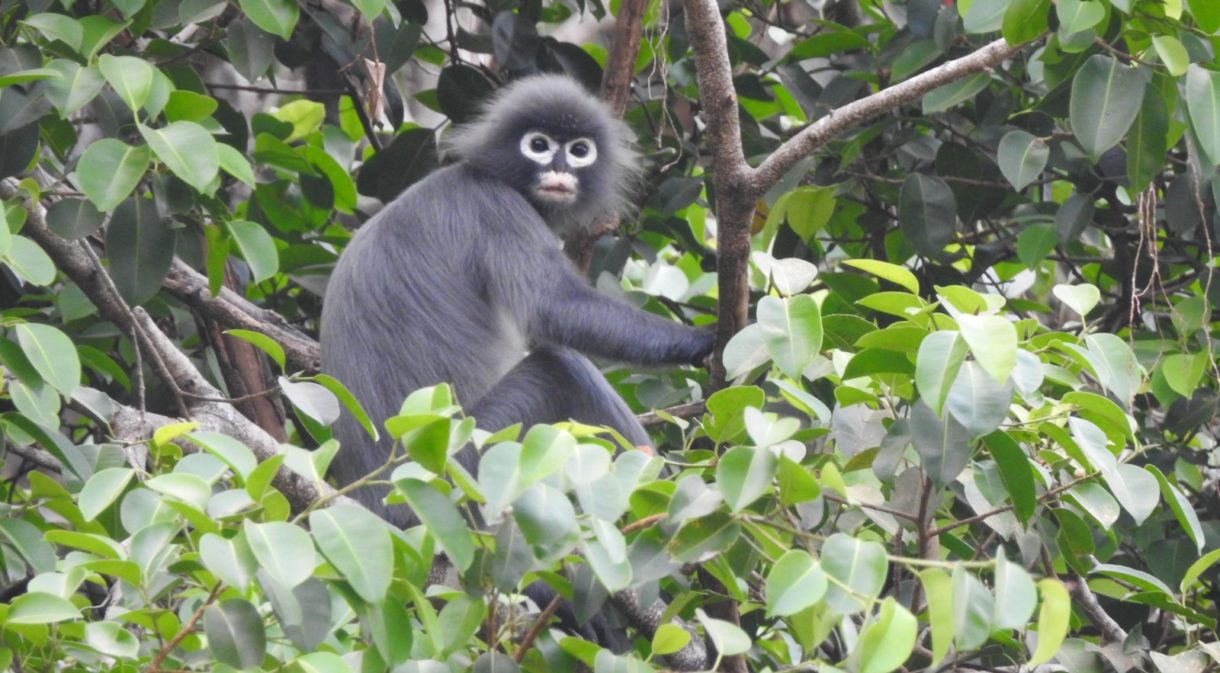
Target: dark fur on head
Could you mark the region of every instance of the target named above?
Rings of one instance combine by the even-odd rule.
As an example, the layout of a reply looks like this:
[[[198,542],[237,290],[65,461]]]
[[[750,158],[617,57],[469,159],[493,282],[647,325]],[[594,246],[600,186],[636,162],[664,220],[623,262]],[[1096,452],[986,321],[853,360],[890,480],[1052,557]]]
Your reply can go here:
[[[559,75],[539,75],[518,80],[503,87],[485,104],[480,115],[475,120],[448,132],[444,142],[446,156],[466,163],[513,186],[529,198],[528,189],[538,167],[521,161],[519,142],[525,133],[537,131],[569,138],[590,137],[597,146],[597,160],[589,167],[573,169],[580,181],[579,198],[569,205],[533,203],[551,228],[558,232],[589,225],[598,217],[627,212],[640,176],[639,158],[632,146],[632,133],[628,126],[614,116],[606,105],[573,79]]]

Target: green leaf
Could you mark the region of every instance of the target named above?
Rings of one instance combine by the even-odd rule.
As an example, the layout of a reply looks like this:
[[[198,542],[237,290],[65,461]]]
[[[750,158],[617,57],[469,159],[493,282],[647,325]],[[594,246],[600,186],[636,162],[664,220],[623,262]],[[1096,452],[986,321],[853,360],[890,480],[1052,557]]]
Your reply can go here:
[[[979,73],[942,86],[925,94],[922,99],[922,108],[925,114],[932,114],[950,109],[972,99],[987,87],[990,83],[990,75],[983,73]],[[990,0],[976,0],[976,5],[981,2],[985,2]],[[1002,3],[1007,0],[997,0]]]
[[[193,91],[183,90],[175,90],[170,93],[164,108],[164,113],[168,121],[201,121],[211,116],[218,107],[218,102],[213,98]]]
[[[1196,545],[1197,553],[1202,553],[1206,540],[1198,514],[1189,500],[1155,465],[1149,464],[1143,468],[1155,477],[1159,485],[1162,497],[1170,507],[1183,530]]]
[[[78,185],[87,198],[101,211],[109,211],[126,199],[146,172],[151,156],[148,146],[131,147],[116,139],[104,138],[93,143],[87,148],[77,163],[75,174]]]
[[[1056,4],[1056,11],[1060,24],[1059,33],[1065,37],[1091,29],[1104,19],[1106,11],[1104,5],[1099,0],[1058,0]]]
[[[1139,387],[1142,369],[1128,343],[1117,335],[1106,333],[1088,334],[1085,338],[1087,349],[1085,356],[1097,375],[1099,382],[1106,388],[1111,391],[1124,407],[1129,407],[1130,400]]]
[[[1130,182],[1129,193],[1136,193],[1144,190],[1162,170],[1169,144],[1169,119],[1165,101],[1160,91],[1150,86],[1145,92],[1139,113],[1127,138],[1127,171]]]
[[[1220,561],[1220,549],[1214,549],[1193,562],[1186,570],[1180,583],[1180,590],[1183,594],[1190,589],[1197,581],[1200,576],[1218,561]]]
[[[257,459],[253,452],[238,439],[218,432],[194,431],[194,427],[188,425],[183,431],[191,433],[184,436],[188,439],[203,448],[204,450],[220,459],[243,481],[247,481],[258,466]]]
[[[525,490],[513,505],[513,517],[526,541],[534,547],[537,557],[551,558],[568,552],[579,539],[579,528],[574,507],[563,493],[545,483],[537,483]]]
[[[24,323],[16,326],[15,331],[23,353],[42,378],[66,398],[70,398],[80,384],[81,364],[72,340],[60,330],[52,326],[34,323]]]
[[[266,354],[283,370],[286,365],[286,357],[282,346],[272,338],[261,333],[249,330],[239,329],[231,329],[223,332],[227,335],[247,341],[260,349]]]
[[[94,207],[90,201],[77,198],[65,198],[55,202],[47,209],[45,218],[49,228],[58,235],[69,240],[78,240],[93,234],[100,228],[104,221],[104,215]]]
[[[258,283],[270,278],[278,272],[279,258],[274,238],[260,225],[254,222],[243,220],[234,220],[227,223],[229,231],[250,268],[253,282]]]
[[[1018,258],[1026,267],[1037,268],[1053,250],[1058,241],[1058,231],[1054,224],[1045,222],[1037,222],[1023,229],[1017,237],[1017,252]]]
[[[958,332],[943,330],[929,335],[920,342],[916,363],[915,381],[921,396],[926,404],[939,416],[942,412],[952,385],[955,380],[969,350],[968,345]]]
[[[1101,297],[1100,290],[1092,284],[1070,285],[1059,284],[1052,288],[1052,292],[1057,298],[1083,318],[1099,303]]]
[[[888,561],[885,547],[877,542],[857,539],[842,533],[835,533],[826,540],[821,551],[821,569],[832,579],[826,599],[829,607],[842,614],[854,614],[867,608],[883,588],[888,568]]]
[[[340,414],[339,402],[324,386],[308,381],[293,381],[280,375],[278,382],[283,393],[296,409],[318,423],[329,426],[337,420]]]
[[[373,19],[383,11],[386,4],[386,0],[351,0],[357,9],[362,13],[367,21],[372,23]]]
[[[233,147],[225,143],[216,143],[219,167],[227,173],[252,188],[256,186],[256,180],[250,162],[243,154]]]
[[[670,623],[664,623],[658,627],[651,641],[651,650],[654,655],[666,655],[681,651],[690,641],[690,633],[676,624]]]
[[[116,56],[104,54],[98,58],[98,66],[103,76],[119,96],[133,112],[139,110],[147,100],[153,85],[154,69],[148,62],[141,58],[130,56]]]
[[[1010,377],[1002,384],[998,383],[985,372],[977,361],[966,361],[962,366],[950,390],[946,405],[953,417],[975,436],[985,435],[998,428],[1008,415],[1013,396],[1014,386]]]
[[[1089,58],[1073,78],[1069,108],[1071,125],[1075,135],[1083,147],[1092,157],[1096,157],[1117,144],[1126,134],[1138,114],[1146,85],[1146,79],[1138,68],[1125,66],[1114,57],[1098,54]]]
[[[102,622],[91,622],[85,625],[85,642],[95,650],[103,654],[119,658],[133,658],[138,655],[140,643],[132,633],[116,622],[106,621]]]
[[[919,294],[919,282],[915,275],[905,267],[879,260],[863,259],[848,259],[841,262],[842,265],[858,269],[898,285],[914,294]]]
[[[239,0],[239,4],[243,12],[256,26],[285,40],[289,40],[299,17],[299,8],[295,0]]]
[[[238,669],[255,667],[261,663],[266,652],[267,641],[262,618],[257,609],[249,602],[240,598],[232,598],[206,608],[203,620],[208,645],[214,657],[220,662]]]
[[[178,500],[201,512],[205,509],[208,500],[212,494],[211,484],[199,475],[182,472],[157,475],[144,482],[145,486],[153,490]]]
[[[395,486],[404,496],[425,527],[437,540],[449,556],[455,567],[460,571],[465,571],[474,560],[474,547],[469,530],[453,503],[428,483],[413,479],[403,479],[395,482]]]
[[[0,519],[0,537],[30,568],[35,573],[54,572],[56,563],[56,553],[54,548],[44,540],[43,532],[31,523],[21,518],[6,517]]]
[[[1052,578],[1046,578],[1037,582],[1042,601],[1039,613],[1037,646],[1027,662],[1031,667],[1047,662],[1057,653],[1068,632],[1071,613],[1071,603],[1069,593],[1060,581]]]
[[[1036,39],[1046,31],[1048,26],[1048,15],[1051,4],[1049,0],[1012,0],[1006,9],[1002,22],[1002,33],[1007,42],[1011,45],[1016,46]]]
[[[48,79],[45,84],[47,97],[65,117],[70,117],[79,111],[99,94],[105,85],[105,79],[95,66],[83,66],[66,59],[56,59],[47,65],[47,68],[55,72],[56,76]]]
[[[1012,322],[999,315],[972,315],[962,314],[957,317],[962,337],[970,347],[975,359],[994,380],[1001,383],[1006,381],[1016,364],[1017,336],[1016,329]]]
[[[797,377],[815,360],[821,349],[823,334],[820,310],[815,299],[809,294],[783,298],[770,296],[764,297],[759,301],[757,308],[758,323],[762,329],[762,337],[768,353],[782,372],[791,377]]]
[[[315,375],[311,380],[324,387],[337,397],[347,411],[352,414],[371,439],[378,441],[379,433],[366,412],[352,393],[339,380],[324,374]]]
[[[788,224],[798,236],[807,241],[826,226],[834,212],[836,203],[835,191],[834,187],[815,187],[803,186],[788,194],[784,211]]]
[[[134,197],[125,201],[116,209],[106,232],[106,254],[109,264],[109,271],[116,287],[125,300],[132,306],[143,304],[157,294],[173,260],[176,243],[176,234],[160,216],[153,200]]]
[[[301,139],[319,130],[325,117],[325,108],[321,103],[304,99],[300,99],[283,105],[271,113],[275,118],[288,123],[292,125],[292,132],[284,139],[284,143],[291,143]]]
[[[723,552],[739,540],[741,529],[739,524],[725,512],[715,512],[710,515],[686,521],[669,541],[668,548],[674,559],[679,562],[703,562]]]
[[[305,653],[293,661],[293,668],[299,668],[302,673],[354,673],[351,665],[336,653],[325,651]]]
[[[1017,515],[1023,522],[1027,522],[1034,513],[1036,506],[1036,495],[1032,464],[1022,447],[1006,433],[998,431],[986,435],[983,439],[998,467],[1000,475]]]
[[[954,640],[955,633],[954,614],[954,603],[951,578],[946,572],[938,568],[928,568],[919,572],[919,578],[926,594],[928,619],[932,640],[932,667],[943,660]]]
[[[771,616],[789,616],[814,605],[822,599],[828,588],[828,579],[817,562],[809,553],[802,550],[789,550],[775,563],[767,577],[765,590],[767,611]]]
[[[1002,173],[1018,192],[1022,190],[1037,179],[1046,166],[1049,156],[1049,148],[1042,140],[1023,130],[1014,130],[1009,132],[1001,139],[997,154],[998,163]]]
[[[81,615],[78,609],[69,601],[56,595],[40,592],[27,592],[16,597],[12,602],[5,620],[7,624],[17,625],[24,624],[49,624],[78,619]]]
[[[204,565],[222,581],[243,592],[255,578],[259,565],[243,534],[239,533],[232,538],[227,539],[213,533],[205,534],[200,541],[200,557]]]
[[[12,235],[9,249],[2,259],[16,275],[26,282],[36,285],[46,286],[54,282],[56,277],[56,268],[53,262],[44,250],[32,240],[24,236]]]
[[[81,23],[75,19],[64,14],[54,13],[39,13],[25,18],[22,22],[37,29],[49,40],[58,40],[69,46],[74,52],[80,49],[83,37],[83,29]]]
[[[867,624],[861,633],[856,649],[861,673],[889,673],[897,669],[907,660],[915,646],[918,627],[917,619],[892,597],[887,597],[883,602],[877,616]]]
[[[93,474],[85,484],[80,493],[78,504],[82,517],[87,521],[93,520],[115,501],[126,488],[134,475],[134,471],[129,468],[120,468],[116,467],[100,470]]]
[[[1186,73],[1190,60],[1186,49],[1176,37],[1169,35],[1155,35],[1152,39],[1156,53],[1171,75],[1177,77]]]
[[[313,542],[308,533],[300,527],[284,522],[255,523],[248,519],[243,522],[243,531],[251,549],[260,566],[278,582],[286,588],[291,589],[310,577],[317,564],[317,557]]]
[[[957,208],[954,194],[946,184],[939,178],[918,173],[913,173],[907,177],[901,189],[899,203],[899,225],[907,242],[921,255],[931,258],[942,257],[944,249],[954,237]]]
[[[962,3],[959,7],[960,11],[964,11],[964,27],[967,33],[987,33],[994,32],[1002,28],[1009,0],[974,0],[970,3]]]
[[[185,182],[201,193],[207,193],[208,186],[217,176],[219,169],[219,158],[217,144],[211,135],[202,127],[194,122],[178,121],[159,129],[138,125],[140,132],[159,160]]]
[[[523,486],[527,486],[558,472],[576,449],[576,439],[571,433],[546,425],[537,425],[530,428],[522,442],[520,458],[520,478]]]
[[[1220,72],[1205,69],[1196,64],[1190,64],[1186,77],[1186,101],[1191,124],[1202,150],[1212,166],[1220,163]]]
[[[770,489],[777,469],[775,453],[768,449],[738,446],[730,449],[721,457],[716,470],[716,480],[722,491],[725,501],[733,512],[738,512],[755,501]]]
[[[80,50],[80,54],[87,59],[92,59],[95,54],[124,30],[130,22],[116,20],[100,14],[83,17],[80,21],[83,31]]]
[[[952,414],[945,414],[941,419],[921,400],[912,407],[910,419],[912,441],[921,458],[924,469],[933,482],[942,487],[952,483],[966,466],[971,455],[970,432],[955,419]]]
[[[748,635],[735,625],[725,621],[709,617],[701,608],[696,608],[696,617],[703,626],[707,635],[721,656],[731,656],[741,654],[749,650],[752,643]]]
[[[991,622],[994,629],[1023,629],[1036,609],[1037,597],[1034,582],[1026,571],[1020,566],[1005,559],[1001,548],[996,561],[995,576],[995,606]]]
[[[354,505],[338,504],[326,509],[314,511],[309,517],[311,530],[319,548],[327,559],[343,576],[361,598],[370,603],[376,604],[384,600],[391,581],[394,559],[390,533],[383,521],[362,507]]]
[[[1220,6],[1211,0],[1188,0],[1187,6],[1195,20],[1196,25],[1205,32],[1211,34],[1215,34],[1220,31]]]

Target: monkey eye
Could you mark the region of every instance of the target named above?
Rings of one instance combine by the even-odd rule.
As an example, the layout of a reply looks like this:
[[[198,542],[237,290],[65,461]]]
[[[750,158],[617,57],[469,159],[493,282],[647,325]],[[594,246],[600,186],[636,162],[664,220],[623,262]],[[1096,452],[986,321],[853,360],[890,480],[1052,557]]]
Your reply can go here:
[[[578,138],[567,143],[565,148],[568,158],[568,163],[572,166],[578,168],[590,165],[596,160],[597,156],[596,146],[589,138]]]
[[[537,163],[545,165],[550,163],[557,148],[557,144],[545,134],[536,131],[525,134],[522,138],[519,150],[528,158]]]

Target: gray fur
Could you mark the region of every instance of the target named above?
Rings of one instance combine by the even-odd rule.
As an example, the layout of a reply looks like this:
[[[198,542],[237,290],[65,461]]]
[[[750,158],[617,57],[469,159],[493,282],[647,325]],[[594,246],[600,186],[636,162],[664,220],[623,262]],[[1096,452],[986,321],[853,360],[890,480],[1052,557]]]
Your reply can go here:
[[[583,354],[646,365],[699,362],[711,350],[713,334],[655,316],[598,294],[569,264],[553,229],[581,225],[622,205],[632,170],[626,132],[598,101],[566,78],[538,77],[515,82],[496,98],[480,119],[451,139],[450,149],[461,162],[442,169],[407,190],[362,227],[346,249],[330,280],[321,321],[322,369],[347,384],[379,427],[414,389],[443,382],[452,383],[457,398],[484,429],[495,430],[516,422],[533,423],[572,419],[613,426],[634,442],[647,443],[647,436],[621,398]],[[555,135],[587,135],[598,142],[598,161],[573,171],[579,179],[579,195],[570,205],[539,204],[528,189],[541,166],[524,158],[518,148],[523,133],[540,127]],[[383,465],[391,445],[385,439],[374,445],[346,413],[335,428],[343,447],[331,469],[342,486]],[[414,520],[406,510],[390,511],[380,501],[386,490],[365,488],[355,494],[364,504],[400,526]],[[478,458],[470,447],[457,457],[473,473]]]

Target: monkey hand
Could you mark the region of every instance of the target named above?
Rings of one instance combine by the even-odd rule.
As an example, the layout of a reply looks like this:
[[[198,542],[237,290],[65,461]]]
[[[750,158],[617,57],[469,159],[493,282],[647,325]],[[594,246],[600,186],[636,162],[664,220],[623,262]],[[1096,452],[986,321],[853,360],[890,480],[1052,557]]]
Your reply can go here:
[[[702,328],[697,330],[697,340],[693,355],[689,363],[694,366],[704,368],[708,368],[715,355],[716,332],[712,329],[704,329]]]

